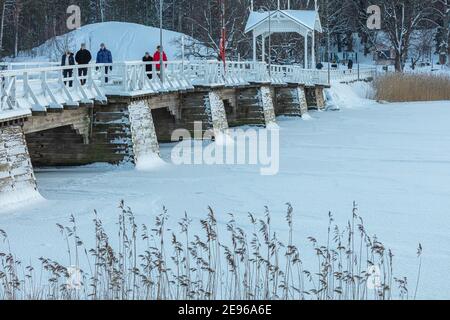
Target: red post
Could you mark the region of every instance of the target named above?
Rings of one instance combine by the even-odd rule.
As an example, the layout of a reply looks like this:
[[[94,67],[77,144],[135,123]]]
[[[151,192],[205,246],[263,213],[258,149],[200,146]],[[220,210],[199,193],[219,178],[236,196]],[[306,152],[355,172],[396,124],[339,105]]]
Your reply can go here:
[[[223,62],[224,68],[224,72],[226,72],[226,35],[225,16],[225,0],[220,0],[221,2],[221,19],[222,27],[220,43],[220,57]]]

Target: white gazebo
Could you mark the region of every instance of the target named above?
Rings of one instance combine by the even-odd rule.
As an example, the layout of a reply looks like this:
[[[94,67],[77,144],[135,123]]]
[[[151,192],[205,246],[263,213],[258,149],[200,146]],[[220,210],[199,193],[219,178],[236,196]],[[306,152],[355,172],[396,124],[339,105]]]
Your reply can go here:
[[[304,37],[305,41],[304,52],[304,60],[305,68],[308,68],[308,52],[309,38],[311,38],[311,67],[315,68],[315,32],[322,33],[322,29],[317,4],[315,10],[291,10],[288,3],[288,10],[281,10],[279,0],[278,3],[278,9],[273,11],[254,11],[252,5],[250,15],[245,30],[246,33],[252,32],[253,36],[253,60],[257,62],[257,37],[262,36],[262,55],[261,60],[265,62],[265,39],[274,33],[297,33]]]

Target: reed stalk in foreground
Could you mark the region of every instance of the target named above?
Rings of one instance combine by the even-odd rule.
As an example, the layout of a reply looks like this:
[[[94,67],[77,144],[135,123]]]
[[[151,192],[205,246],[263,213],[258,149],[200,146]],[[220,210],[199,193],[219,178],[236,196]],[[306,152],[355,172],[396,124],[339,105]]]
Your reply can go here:
[[[201,235],[193,232],[193,222],[186,213],[178,223],[178,230],[171,230],[167,225],[169,218],[166,208],[156,217],[152,226],[138,225],[131,209],[121,201],[115,236],[108,235],[96,211],[93,217],[95,246],[89,250],[79,236],[75,217],[71,216],[69,226],[56,225],[61,233],[67,253],[67,261],[63,263],[46,258],[40,258],[41,267],[37,269],[30,265],[25,267],[12,252],[6,232],[0,230],[0,235],[4,241],[4,252],[0,252],[0,299],[53,299],[132,300],[167,299],[204,300],[215,299],[270,300],[275,299],[286,300],[309,299],[326,300],[409,299],[407,278],[394,278],[393,254],[375,237],[369,236],[355,203],[351,219],[343,228],[337,227],[330,212],[326,244],[322,245],[313,237],[308,238],[313,250],[309,254],[316,267],[308,271],[302,259],[307,253],[296,246],[294,239],[294,209],[287,203],[286,217],[287,229],[285,243],[279,238],[272,225],[271,213],[267,207],[262,218],[248,213],[248,227],[245,231],[238,223],[235,216],[231,213],[225,227],[218,224],[215,212],[210,207],[205,218],[200,221]],[[420,266],[414,298],[419,286]],[[419,256],[421,260],[423,248],[419,246]],[[72,264],[84,268],[73,270]]]

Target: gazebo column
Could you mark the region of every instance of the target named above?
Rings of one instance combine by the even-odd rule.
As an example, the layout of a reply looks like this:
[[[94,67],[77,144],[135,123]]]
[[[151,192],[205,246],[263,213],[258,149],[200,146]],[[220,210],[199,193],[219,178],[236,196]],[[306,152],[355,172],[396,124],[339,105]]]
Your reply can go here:
[[[307,31],[304,35],[305,42],[304,47],[304,68],[307,69],[308,69],[308,35]]]
[[[266,37],[263,33],[262,38],[262,62],[265,62],[265,45]]]
[[[312,46],[311,55],[312,53],[311,60],[311,64],[312,64],[311,68],[314,69],[315,69],[316,64],[315,51],[315,30],[313,30],[312,33]]]
[[[253,36],[253,61],[256,62],[257,62],[257,46],[256,35],[254,31],[252,32]]]

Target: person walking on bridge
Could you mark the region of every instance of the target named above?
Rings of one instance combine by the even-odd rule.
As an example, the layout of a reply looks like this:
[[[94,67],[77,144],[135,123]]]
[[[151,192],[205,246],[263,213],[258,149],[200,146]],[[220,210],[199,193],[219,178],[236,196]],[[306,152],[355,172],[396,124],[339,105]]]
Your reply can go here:
[[[161,64],[160,66],[161,56],[162,53],[162,60],[165,62],[169,61],[168,60],[166,53],[164,52],[161,53],[161,47],[162,46],[158,46],[156,51],[153,56],[153,60],[159,63],[155,65],[158,72],[161,70]]]
[[[149,52],[146,52],[145,55],[142,60],[145,63],[149,63],[145,65],[147,77],[151,80],[153,77],[152,73],[153,71],[153,65],[150,63],[154,61],[152,56],[151,56]]]
[[[75,61],[76,61],[78,65],[88,65],[92,59],[92,57],[90,51],[86,49],[86,45],[82,42],[80,50],[76,53],[75,57]],[[88,70],[89,69],[84,67],[78,69],[78,75],[81,79],[80,81],[83,86],[86,82],[86,78]]]
[[[354,64],[352,59],[349,59],[347,67],[349,68],[347,69],[351,71],[353,68],[353,64]]]
[[[97,54],[96,63],[99,64],[111,64],[113,63],[111,51],[109,51],[106,47],[104,43],[102,43],[99,51]],[[112,70],[112,66],[105,66],[105,83],[108,83],[109,80],[107,75],[110,70]]]
[[[61,65],[62,67],[71,66],[75,65],[75,61],[73,53],[69,50],[67,50],[62,57]],[[64,81],[65,85],[69,84],[69,87],[72,87],[73,83],[72,76],[73,78],[73,69],[65,69],[67,68],[63,69],[63,75],[64,79],[69,79],[69,81]]]

